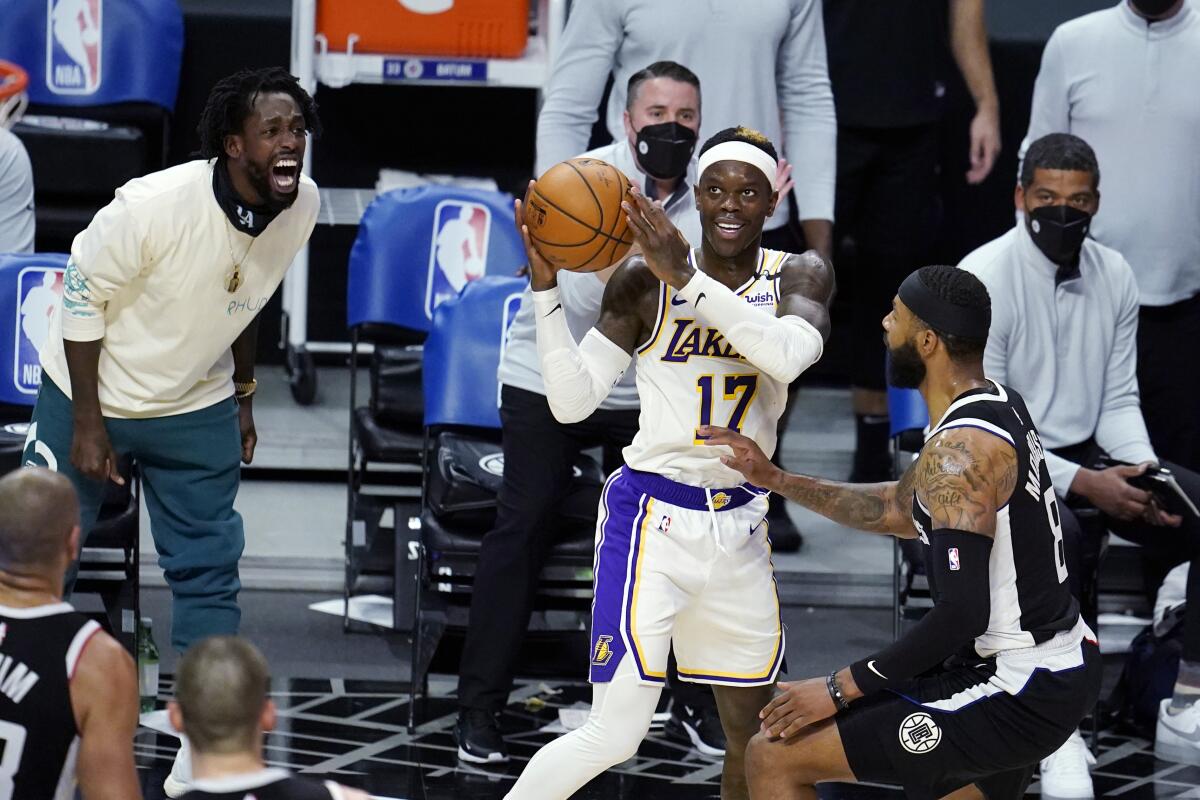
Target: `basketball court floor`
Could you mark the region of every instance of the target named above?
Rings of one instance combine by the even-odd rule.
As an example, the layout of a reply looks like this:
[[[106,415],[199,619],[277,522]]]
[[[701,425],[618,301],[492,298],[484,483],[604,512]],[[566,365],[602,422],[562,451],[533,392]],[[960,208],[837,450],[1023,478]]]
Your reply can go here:
[[[238,507],[247,519],[243,632],[263,649],[273,667],[273,697],[280,710],[278,729],[266,738],[270,763],[362,788],[379,797],[413,800],[498,800],[506,794],[528,757],[562,730],[560,710],[584,707],[590,694],[578,667],[520,680],[501,721],[514,760],[509,765],[487,770],[459,765],[451,732],[456,712],[452,666],[431,677],[431,699],[419,705],[419,727],[411,736],[406,730],[409,650],[404,634],[342,632],[341,618],[309,611],[310,604],[340,594],[341,534],[345,510],[344,486],[332,475],[312,472],[345,468],[346,380],[337,370],[322,370],[320,404],[303,409],[294,406],[280,377],[268,375],[255,410],[261,443],[256,465],[265,479],[244,481]],[[891,552],[888,543],[869,536],[855,536],[803,514],[794,515],[809,538],[800,554],[777,557],[787,629],[787,678],[821,675],[891,640]],[[592,781],[576,797],[600,800],[694,800],[719,797],[720,764],[666,739],[656,726],[636,757]],[[1155,760],[1151,743],[1120,729],[1101,731],[1094,779],[1097,795],[1133,798],[1200,798],[1200,768]],[[852,429],[844,390],[815,389],[805,392],[786,445],[785,462],[792,468],[836,476],[848,472]],[[178,740],[144,727],[135,742],[145,798],[159,800]],[[160,648],[168,638],[169,596],[158,577],[144,523],[143,613],[152,617]],[[902,797],[889,787],[828,784],[820,790],[825,798]],[[175,658],[164,646],[160,706],[170,696]],[[1106,693],[1121,671],[1121,655],[1106,656]],[[306,483],[291,483],[287,470],[308,469]],[[536,651],[526,654],[529,664],[542,664]],[[1106,627],[1101,639],[1122,635]],[[1036,780],[1029,795],[1041,794]]]

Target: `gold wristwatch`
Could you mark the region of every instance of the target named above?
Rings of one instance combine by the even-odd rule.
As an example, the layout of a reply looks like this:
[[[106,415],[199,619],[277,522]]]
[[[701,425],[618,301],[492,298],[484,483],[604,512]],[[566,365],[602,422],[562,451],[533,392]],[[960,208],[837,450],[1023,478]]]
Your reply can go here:
[[[255,393],[257,385],[257,380],[252,378],[247,382],[234,381],[236,399],[244,399],[250,397]]]

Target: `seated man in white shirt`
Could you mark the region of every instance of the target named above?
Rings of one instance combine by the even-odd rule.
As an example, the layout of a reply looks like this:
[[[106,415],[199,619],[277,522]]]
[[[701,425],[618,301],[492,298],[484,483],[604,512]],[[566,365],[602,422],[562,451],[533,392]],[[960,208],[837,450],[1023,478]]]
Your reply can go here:
[[[1085,237],[1100,204],[1099,169],[1093,149],[1076,135],[1055,133],[1033,142],[1027,151],[1015,195],[1016,208],[1023,213],[1015,229],[969,254],[959,266],[979,276],[992,296],[993,319],[984,361],[988,376],[1021,392],[1042,435],[1047,463],[1060,502],[1062,531],[1073,591],[1080,596],[1081,550],[1087,548],[1074,508],[1097,508],[1107,528],[1146,547],[1147,555],[1168,565],[1194,559],[1200,548],[1200,519],[1167,513],[1157,496],[1132,485],[1138,476],[1160,465],[1171,470],[1186,494],[1200,502],[1200,476],[1155,457],[1138,402],[1137,365],[1138,290],[1132,270],[1120,253]],[[1173,698],[1162,701],[1155,753],[1166,760],[1200,763],[1200,621],[1200,570],[1191,570],[1183,656]],[[1077,734],[1043,764],[1042,793],[1056,797],[1092,797],[1086,749]],[[1105,455],[1128,465],[1102,466]]]

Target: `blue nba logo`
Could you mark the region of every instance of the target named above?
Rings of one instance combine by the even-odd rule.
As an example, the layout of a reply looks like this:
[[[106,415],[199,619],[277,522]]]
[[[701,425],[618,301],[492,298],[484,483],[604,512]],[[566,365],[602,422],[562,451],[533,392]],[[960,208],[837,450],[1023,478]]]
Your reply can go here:
[[[92,94],[99,88],[101,80],[103,0],[47,0],[47,47],[46,83],[50,91],[59,94]]]
[[[20,392],[32,395],[38,392],[41,382],[41,370],[39,353],[49,333],[51,315],[58,309],[63,289],[63,272],[59,269],[48,267],[29,267],[19,272],[17,280],[17,318],[15,328],[16,345],[14,349],[14,385]]]
[[[442,200],[435,208],[430,254],[425,312],[431,320],[434,308],[445,300],[457,296],[468,282],[482,277],[485,272],[491,216],[488,208],[481,204],[467,201]]]

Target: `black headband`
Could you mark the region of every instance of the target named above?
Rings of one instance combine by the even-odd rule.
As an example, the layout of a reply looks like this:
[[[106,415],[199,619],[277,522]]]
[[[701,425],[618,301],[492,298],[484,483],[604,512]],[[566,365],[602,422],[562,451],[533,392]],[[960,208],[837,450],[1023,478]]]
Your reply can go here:
[[[918,272],[914,271],[901,284],[898,295],[911,312],[931,328],[942,333],[973,339],[986,340],[990,324],[990,309],[970,308],[953,304],[940,297],[922,282]]]

